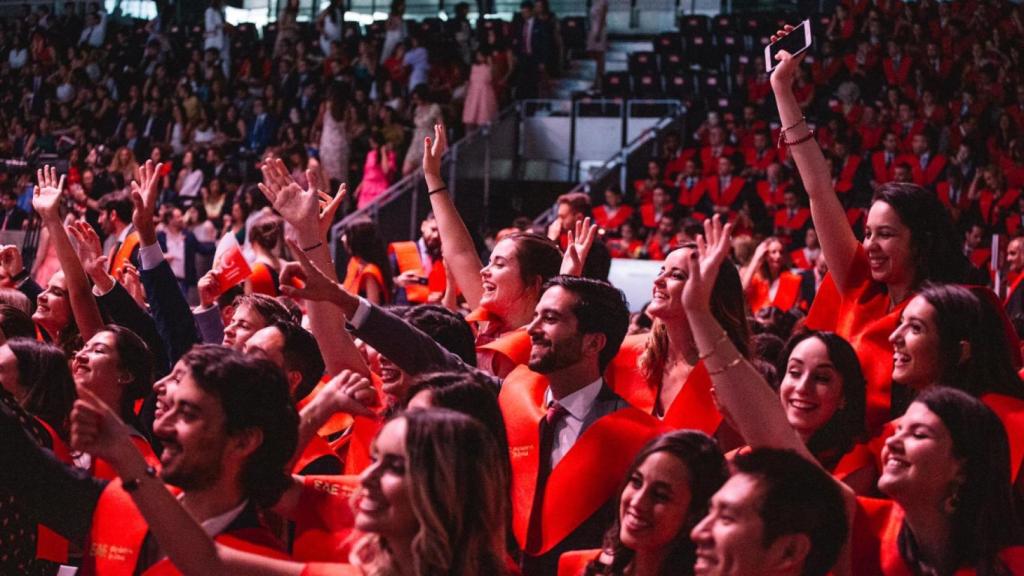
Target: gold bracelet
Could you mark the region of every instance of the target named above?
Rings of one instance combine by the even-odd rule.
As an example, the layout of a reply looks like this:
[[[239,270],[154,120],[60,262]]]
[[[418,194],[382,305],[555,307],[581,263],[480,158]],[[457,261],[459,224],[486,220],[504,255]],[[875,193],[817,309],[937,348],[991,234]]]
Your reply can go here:
[[[715,341],[710,349],[705,353],[698,353],[698,360],[705,360],[713,355],[717,349],[722,343],[728,339],[728,334],[723,329],[721,336]]]
[[[713,376],[722,374],[740,364],[744,359],[742,356],[739,356],[724,366],[715,370],[708,370],[708,375]]]

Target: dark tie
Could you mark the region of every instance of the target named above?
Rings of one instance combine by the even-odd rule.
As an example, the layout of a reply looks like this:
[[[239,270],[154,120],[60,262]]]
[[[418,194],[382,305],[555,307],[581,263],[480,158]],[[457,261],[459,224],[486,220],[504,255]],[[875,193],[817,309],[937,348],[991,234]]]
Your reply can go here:
[[[892,161],[892,156],[893,156],[891,152],[886,152],[885,155],[885,163],[887,167],[891,165]]]
[[[568,413],[566,409],[557,402],[552,402],[540,424],[540,442],[537,483],[528,528],[526,550],[535,550],[539,548],[541,543],[541,532],[543,501],[546,482],[551,471],[551,458],[557,425]]]

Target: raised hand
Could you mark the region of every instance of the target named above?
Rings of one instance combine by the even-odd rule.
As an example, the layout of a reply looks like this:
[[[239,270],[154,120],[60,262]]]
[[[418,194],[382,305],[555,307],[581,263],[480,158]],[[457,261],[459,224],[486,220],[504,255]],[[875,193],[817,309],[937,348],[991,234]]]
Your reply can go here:
[[[425,138],[424,151],[422,166],[424,174],[440,178],[441,176],[441,163],[443,156],[447,149],[447,143],[446,130],[443,124],[435,124],[434,129],[435,136],[432,140],[430,137]]]
[[[687,311],[709,311],[711,296],[720,267],[730,253],[732,224],[722,225],[720,217],[716,216],[704,221],[705,235],[697,237],[697,250],[692,251],[688,265],[689,276],[684,287],[682,297],[684,306]]]
[[[777,53],[775,57],[780,63],[772,73],[771,82],[773,86],[777,86],[791,87],[797,71],[806,53],[794,57],[786,51],[782,50]],[[788,35],[795,27],[791,25],[785,25],[782,30],[777,30],[775,34],[771,36],[770,41],[774,42]]]
[[[143,245],[152,245],[157,242],[155,216],[159,191],[158,186],[163,165],[162,163],[154,164],[152,160],[147,160],[144,164],[136,168],[135,178],[131,183],[131,197],[134,207],[132,218],[133,223]]]
[[[60,223],[60,200],[66,176],[61,175],[58,180],[56,168],[48,165],[37,171],[37,184],[35,188],[32,203],[33,207],[44,221],[50,223]]]
[[[295,229],[299,242],[307,247],[320,241],[320,208],[318,196],[313,189],[305,190],[292,178],[283,161],[278,158],[273,158],[262,164],[263,182],[258,185],[260,190],[270,202],[273,208]]]
[[[5,245],[0,248],[0,275],[9,280],[15,277],[24,270],[22,255],[20,249],[14,245]]]
[[[347,185],[342,182],[333,198],[324,191],[317,190],[319,201],[319,224],[318,228],[322,238],[327,237],[337,211],[347,196]]]
[[[287,241],[292,253],[299,261],[286,263],[282,268],[280,275],[281,292],[286,296],[313,301],[322,301],[329,302],[334,300],[342,289],[316,266],[295,243]],[[302,284],[301,288],[295,284]]]
[[[597,234],[598,226],[591,223],[591,218],[587,216],[584,220],[575,222],[575,230],[568,230],[568,243],[559,273],[574,276],[580,276],[589,253]]]
[[[121,283],[136,302],[143,310],[148,310],[148,305],[144,288],[137,268],[129,263],[125,263],[121,270]]]
[[[197,286],[200,305],[203,308],[208,308],[213,305],[220,293],[217,271],[218,270],[214,269],[209,271],[200,278]]]
[[[376,412],[371,408],[380,406],[380,399],[370,380],[358,373],[350,370],[343,370],[327,383],[318,394],[316,398],[323,398],[330,413],[343,412],[358,416],[374,417]]]
[[[78,221],[66,227],[69,234],[76,241],[76,251],[85,270],[94,281],[100,276],[107,276],[108,257],[103,254],[100,239],[91,225],[83,221]]]

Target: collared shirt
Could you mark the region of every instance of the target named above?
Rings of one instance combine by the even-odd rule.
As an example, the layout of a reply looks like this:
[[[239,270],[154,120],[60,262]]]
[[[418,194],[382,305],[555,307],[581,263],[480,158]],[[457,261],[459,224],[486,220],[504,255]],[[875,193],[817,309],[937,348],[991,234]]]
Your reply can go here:
[[[592,408],[603,386],[603,378],[598,378],[597,380],[557,401],[568,412],[555,426],[555,433],[551,456],[551,467],[552,471],[569,451],[582,433],[585,418]],[[555,401],[550,387],[545,394],[544,404],[545,410]]]
[[[208,536],[214,537],[225,531],[235,520],[242,512],[248,504],[248,500],[244,499],[238,506],[218,515],[201,522],[201,526]],[[183,493],[178,496],[179,502],[184,494]]]

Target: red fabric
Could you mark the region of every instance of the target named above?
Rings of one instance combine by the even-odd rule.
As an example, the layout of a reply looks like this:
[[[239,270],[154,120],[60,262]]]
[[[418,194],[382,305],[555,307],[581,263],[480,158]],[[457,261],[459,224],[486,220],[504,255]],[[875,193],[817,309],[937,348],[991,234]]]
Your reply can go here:
[[[867,423],[869,432],[875,431],[890,419],[892,358],[892,346],[887,339],[897,326],[901,312],[909,301],[909,297],[890,310],[890,300],[882,285],[872,280],[866,254],[862,246],[858,246],[855,256],[847,275],[849,286],[845,291],[839,292],[839,300],[817,297],[812,305],[807,324],[812,328],[822,330],[830,328],[849,341],[857,352],[867,381]],[[826,321],[820,325],[812,321],[823,317],[836,319],[833,327]]]

